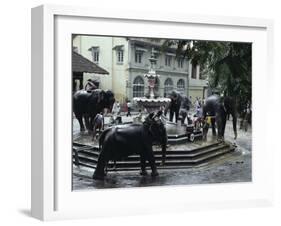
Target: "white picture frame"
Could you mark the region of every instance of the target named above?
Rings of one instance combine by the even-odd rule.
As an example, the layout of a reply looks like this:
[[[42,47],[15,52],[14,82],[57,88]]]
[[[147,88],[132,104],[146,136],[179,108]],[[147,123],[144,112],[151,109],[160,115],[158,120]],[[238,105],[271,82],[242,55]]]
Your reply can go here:
[[[175,14],[164,12],[135,12],[95,9],[90,8],[50,5],[44,5],[32,9],[32,187],[31,213],[33,217],[43,220],[50,220],[94,217],[181,211],[212,208],[247,207],[271,205],[273,200],[273,179],[268,176],[273,170],[273,151],[270,147],[268,128],[267,123],[256,125],[263,116],[260,109],[269,109],[262,104],[266,98],[272,91],[268,87],[274,83],[272,70],[273,48],[273,24],[271,20],[247,18],[204,16]],[[83,192],[71,192],[71,143],[69,139],[71,135],[71,128],[69,107],[71,90],[70,82],[71,78],[71,33],[109,35],[123,35],[145,37],[185,38],[189,32],[189,38],[196,39],[202,39],[240,41],[253,41],[253,153],[253,181],[248,183],[241,183],[198,185],[140,188],[99,190]],[[258,92],[262,85],[266,93]],[[108,205],[109,202],[118,203],[118,205]]]

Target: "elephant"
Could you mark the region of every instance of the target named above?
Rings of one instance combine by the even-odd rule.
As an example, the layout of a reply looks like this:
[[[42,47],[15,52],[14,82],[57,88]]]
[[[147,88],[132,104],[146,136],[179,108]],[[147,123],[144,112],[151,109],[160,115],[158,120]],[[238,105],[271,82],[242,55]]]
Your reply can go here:
[[[233,120],[233,124],[234,138],[235,140],[237,137],[237,112],[235,100],[231,97],[226,97],[228,96],[223,97],[216,95],[211,95],[206,99],[204,104],[203,107],[203,118],[204,122],[203,131],[203,136],[206,140],[207,133],[209,127],[207,122],[207,116],[211,116],[211,122],[213,135],[216,136],[216,127],[217,125],[218,135],[218,140],[223,142],[224,138],[225,129],[227,118],[227,116],[231,114]]]
[[[84,118],[87,130],[89,131],[93,131],[93,124],[95,116],[106,108],[110,110],[110,112],[115,101],[114,94],[113,92],[109,90],[105,91],[100,89],[97,89],[90,92],[89,92],[85,90],[80,90],[74,93],[73,98],[73,110],[75,115],[79,122],[80,126],[80,131],[85,131],[85,129],[82,118]]]
[[[175,119],[176,123],[181,117],[181,120],[182,124],[183,124],[187,116],[188,112],[190,109],[191,102],[189,98],[186,96],[181,95],[180,93],[176,91],[172,91],[169,96],[171,100],[171,102],[167,105],[165,109],[164,114],[166,116],[168,110],[170,110],[169,121],[173,121],[174,113],[175,115]]]
[[[126,157],[136,154],[140,155],[141,170],[140,173],[143,176],[147,175],[146,166],[146,161],[148,161],[150,165],[152,171],[151,176],[154,177],[158,176],[158,173],[152,148],[153,144],[160,144],[162,149],[162,165],[164,165],[166,156],[167,136],[166,129],[161,119],[162,112],[160,110],[157,114],[151,113],[147,116],[143,124],[139,124],[119,125],[108,128],[104,130],[99,139],[100,151],[96,168],[93,175],[93,179],[98,180],[103,180],[105,175],[105,168],[109,160],[114,161],[121,160]]]

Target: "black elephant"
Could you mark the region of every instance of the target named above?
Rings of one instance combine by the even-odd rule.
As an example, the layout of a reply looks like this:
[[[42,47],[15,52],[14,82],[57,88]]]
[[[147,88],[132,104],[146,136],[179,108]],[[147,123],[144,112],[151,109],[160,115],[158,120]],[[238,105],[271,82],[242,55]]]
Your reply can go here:
[[[176,91],[172,91],[169,95],[169,97],[171,100],[171,101],[167,106],[164,113],[166,117],[166,115],[168,110],[169,110],[169,121],[173,121],[173,118],[175,114],[175,119],[176,123],[181,117],[181,120],[182,124],[183,124],[187,116],[188,112],[190,109],[191,103],[190,99],[186,96],[181,95],[180,93]]]
[[[110,112],[112,108],[115,101],[114,94],[113,92],[109,90],[105,91],[100,89],[97,89],[90,92],[84,90],[80,90],[74,93],[73,98],[73,110],[75,115],[79,122],[80,126],[80,131],[84,131],[85,129],[83,121],[83,117],[84,118],[86,126],[89,132],[93,130],[93,122],[96,115],[101,112],[106,108],[110,110]]]
[[[101,149],[98,160],[97,166],[93,175],[93,179],[102,180],[105,175],[105,168],[109,160],[115,161],[120,160],[131,155],[137,154],[140,155],[141,171],[140,175],[147,175],[146,166],[146,161],[148,161],[150,165],[152,171],[151,176],[158,176],[152,145],[155,144],[160,144],[162,148],[162,164],[166,163],[165,162],[166,154],[167,136],[166,129],[160,118],[162,113],[160,110],[157,114],[151,113],[145,120],[142,124],[135,124],[116,126],[109,128],[104,131],[100,137],[100,145]]]
[[[203,128],[203,137],[206,138],[209,126],[208,127],[207,118],[208,116],[211,117],[211,122],[213,135],[216,135],[216,127],[217,125],[218,135],[218,140],[223,141],[224,139],[225,128],[228,114],[232,116],[233,123],[234,139],[238,138],[237,137],[237,113],[236,104],[234,99],[230,97],[221,97],[217,95],[212,95],[207,98],[203,106],[203,118],[205,122]]]

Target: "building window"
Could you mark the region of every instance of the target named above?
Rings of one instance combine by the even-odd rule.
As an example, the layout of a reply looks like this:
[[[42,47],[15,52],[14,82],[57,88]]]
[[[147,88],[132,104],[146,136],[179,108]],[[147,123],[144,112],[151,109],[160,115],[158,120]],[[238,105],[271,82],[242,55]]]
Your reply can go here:
[[[164,97],[167,97],[173,90],[173,81],[169,78],[165,80],[164,85]]]
[[[177,83],[177,91],[181,93],[182,94],[184,94],[185,88],[185,83],[183,79],[179,79]]]
[[[139,76],[135,78],[133,82],[133,97],[144,97],[144,81],[142,77]]]
[[[98,51],[94,51],[93,54],[93,61],[96,63],[100,62],[99,61],[99,52]]]
[[[170,67],[171,66],[172,56],[165,56],[165,65]]]
[[[142,63],[142,52],[136,51],[135,54],[135,62],[138,63]]]
[[[197,69],[197,64],[192,64],[192,71],[191,78],[196,79]]]
[[[185,61],[181,58],[182,59],[178,59],[178,66],[179,68],[183,68],[183,63]]]
[[[93,62],[98,64],[99,62],[99,47],[92,47],[91,50],[92,54]]]
[[[123,63],[124,57],[124,51],[122,50],[118,50],[117,53],[117,62],[119,63]]]
[[[93,62],[98,64],[99,62],[99,58],[100,48],[97,46],[93,46],[87,50],[91,51]]]

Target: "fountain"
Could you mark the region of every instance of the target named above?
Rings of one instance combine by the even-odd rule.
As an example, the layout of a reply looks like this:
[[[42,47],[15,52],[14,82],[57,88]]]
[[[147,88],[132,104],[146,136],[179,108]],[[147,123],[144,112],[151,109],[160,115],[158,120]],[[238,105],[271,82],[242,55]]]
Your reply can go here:
[[[155,66],[157,61],[154,54],[154,50],[152,47],[152,51],[150,59],[149,57],[150,65],[151,65],[149,70],[147,74],[144,74],[144,77],[147,78],[148,82],[148,94],[144,97],[136,97],[132,100],[138,104],[138,106],[145,108],[148,113],[153,112],[159,110],[167,105],[171,100],[168,98],[160,97],[156,97],[155,92],[155,86],[156,80],[160,75],[157,74],[155,70]]]
[[[155,67],[157,59],[156,59],[154,54],[154,50],[152,47],[152,53],[150,58],[149,59],[151,66],[147,74],[144,74],[144,77],[147,78],[148,82],[148,91],[147,95],[144,96],[146,97],[137,97],[133,99],[138,105],[139,107],[144,108],[145,108],[148,113],[154,112],[158,110],[165,110],[162,108],[165,108],[167,104],[169,104],[171,100],[170,98],[158,97],[155,94],[155,87],[156,79],[160,76],[155,72]],[[164,123],[167,130],[168,138],[168,140],[173,141],[178,141],[187,140],[186,130],[186,126],[183,126],[176,123],[171,122],[163,115],[162,114],[161,118]]]

